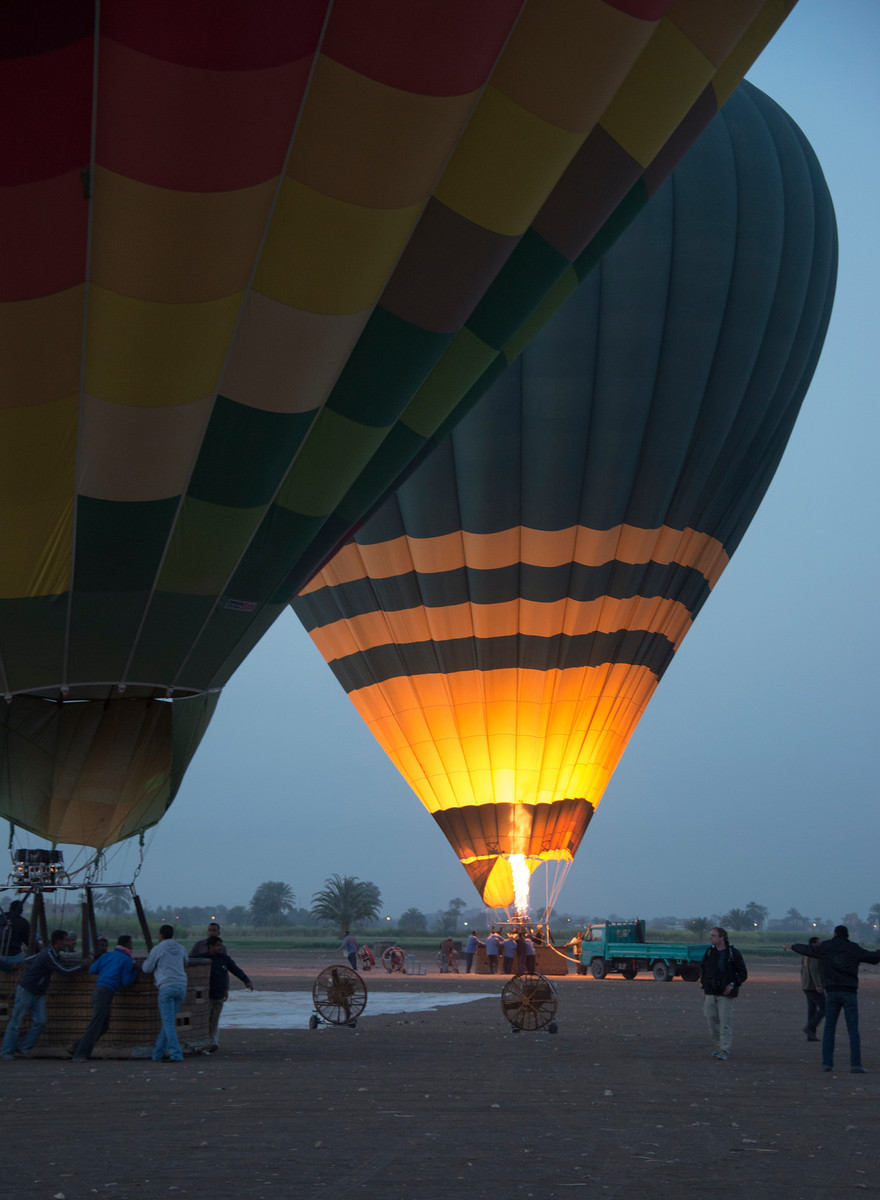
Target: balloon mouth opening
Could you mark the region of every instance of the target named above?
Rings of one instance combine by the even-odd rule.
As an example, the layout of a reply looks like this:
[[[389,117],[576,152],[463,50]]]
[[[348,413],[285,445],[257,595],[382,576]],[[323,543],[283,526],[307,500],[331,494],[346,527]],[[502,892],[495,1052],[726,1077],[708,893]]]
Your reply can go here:
[[[571,850],[555,849],[533,854],[482,855],[460,859],[487,909],[503,912],[505,920],[518,924],[531,924],[531,918],[543,911],[545,920],[556,904],[563,884],[573,861]],[[540,897],[535,895],[532,877],[539,866],[544,868],[544,878],[539,889]]]

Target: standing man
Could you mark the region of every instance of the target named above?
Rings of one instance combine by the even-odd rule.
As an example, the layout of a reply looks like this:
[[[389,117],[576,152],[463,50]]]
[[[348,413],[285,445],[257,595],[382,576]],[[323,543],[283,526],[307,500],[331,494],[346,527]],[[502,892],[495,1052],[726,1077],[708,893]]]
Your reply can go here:
[[[523,975],[526,971],[526,955],[527,951],[525,935],[521,929],[517,933],[515,940],[516,952],[516,975]]]
[[[580,966],[582,959],[582,946],[584,939],[583,932],[578,930],[570,940],[565,945],[566,948],[571,947],[571,955],[576,961],[576,969]]]
[[[501,946],[501,938],[493,928],[487,938],[486,947],[487,960],[490,975],[498,973],[498,962]]]
[[[818,959],[825,996],[825,1023],[822,1042],[822,1063],[824,1072],[832,1072],[837,1022],[842,1009],[844,1014],[850,1046],[850,1073],[867,1073],[861,1063],[858,1011],[858,969],[860,963],[880,964],[880,952],[870,952],[850,940],[847,925],[837,925],[833,937],[814,946],[811,941],[809,945],[793,944],[785,947],[807,957]]]
[[[16,991],[13,1013],[8,1023],[0,1050],[0,1058],[11,1061],[15,1056],[28,1057],[46,1024],[46,993],[53,973],[68,975],[78,972],[85,964],[68,967],[62,965],[59,956],[61,951],[67,944],[68,936],[65,930],[54,930],[50,938],[50,946],[40,951],[31,959],[21,978]],[[29,1012],[31,1017],[31,1027],[19,1043],[18,1036],[21,1023]]]
[[[503,948],[502,969],[505,974],[513,974],[513,963],[516,952],[517,945],[515,937],[513,935],[513,930],[509,930],[507,935],[503,943]]]
[[[154,981],[158,990],[158,1005],[162,1026],[151,1056],[155,1062],[164,1061],[166,1054],[172,1062],[182,1061],[183,1055],[176,1029],[176,1019],[177,1013],[186,996],[187,982],[186,968],[188,961],[186,951],[174,938],[174,928],[169,925],[162,925],[159,931],[159,941],[150,952],[141,967],[142,972],[154,974]]]
[[[801,962],[801,983],[807,1002],[807,1022],[803,1029],[808,1041],[818,1042],[817,1028],[825,1013],[825,1002],[819,963],[816,958],[804,956]],[[809,939],[809,946],[814,947],[820,945],[820,937],[814,936]]]
[[[466,974],[471,974],[474,960],[478,947],[486,945],[478,937],[476,931],[472,931],[468,937],[465,948]]]
[[[457,958],[453,938],[450,935],[441,942],[440,949],[440,967],[441,973],[458,972],[457,964]]]
[[[208,924],[206,934],[204,938],[196,942],[189,954],[189,958],[209,958],[208,939],[212,937],[222,937],[220,924],[213,921]]]
[[[113,999],[121,988],[134,982],[139,971],[133,960],[131,935],[119,936],[115,949],[111,952],[104,952],[90,965],[89,972],[97,976],[92,998],[92,1020],[74,1048],[72,1059],[77,1062],[88,1061],[97,1042],[106,1031],[109,1025]]]
[[[357,969],[357,960],[358,944],[356,940],[349,930],[345,930],[343,938],[339,948],[347,956],[352,969]]]
[[[726,929],[716,926],[709,932],[710,944],[702,960],[700,981],[704,994],[704,1013],[714,1046],[713,1057],[726,1061],[729,1057],[732,1042],[734,1005],[740,987],[749,976],[741,953],[734,947],[730,946]]]
[[[229,991],[229,976],[230,972],[241,980],[248,991],[253,991],[253,986],[248,976],[237,965],[226,952],[222,939],[218,936],[212,936],[207,939],[207,947],[211,963],[209,986],[209,1035],[211,1040],[210,1051],[217,1051],[219,1044],[218,1031],[220,1015]]]
[[[524,944],[525,942],[524,968],[526,974],[534,974],[536,971],[536,946],[534,941],[530,932],[526,932],[523,936]]]
[[[19,899],[11,902],[7,915],[3,913],[4,922],[0,928],[0,957],[7,964],[13,964],[24,960],[25,952],[30,940],[30,925],[23,915],[23,904]]]

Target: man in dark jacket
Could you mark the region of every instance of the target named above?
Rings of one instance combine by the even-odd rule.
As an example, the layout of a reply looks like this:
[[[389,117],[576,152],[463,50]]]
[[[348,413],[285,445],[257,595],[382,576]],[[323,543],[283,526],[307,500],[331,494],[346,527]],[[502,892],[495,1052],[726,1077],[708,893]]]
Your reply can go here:
[[[121,988],[134,982],[139,972],[132,955],[132,939],[130,935],[121,935],[114,950],[100,955],[89,968],[91,974],[98,975],[92,997],[92,1020],[73,1051],[73,1061],[80,1062],[89,1060],[95,1045],[108,1028],[114,998]]]
[[[0,928],[0,956],[7,965],[22,961],[30,940],[30,925],[23,915],[23,903],[19,900],[13,900],[7,914],[2,914],[3,922]]]
[[[832,1072],[837,1020],[842,1009],[844,1014],[850,1045],[850,1072],[855,1073],[866,1073],[861,1064],[857,990],[859,963],[880,964],[880,952],[870,952],[850,940],[847,925],[837,925],[832,938],[816,945],[790,944],[786,948],[810,958],[818,958],[825,994],[825,1021],[822,1043],[823,1071]]]
[[[701,984],[704,994],[704,1013],[714,1047],[712,1056],[722,1061],[728,1059],[732,1042],[734,1003],[740,987],[749,976],[741,953],[734,947],[730,946],[726,930],[721,927],[716,927],[710,930],[709,936],[711,944],[703,958],[701,966]]]
[[[247,989],[253,992],[253,986],[248,976],[237,965],[226,952],[222,939],[218,936],[212,935],[205,940],[211,963],[209,986],[209,1035],[211,1039],[210,1051],[217,1051],[219,1043],[218,1034],[219,1020],[223,1005],[228,997],[230,972],[241,980]]]
[[[10,1060],[17,1056],[28,1057],[46,1023],[46,993],[53,973],[69,975],[82,969],[83,964],[67,968],[61,964],[59,954],[67,946],[68,934],[63,930],[55,930],[51,935],[50,944],[28,961],[17,988],[12,1016],[8,1022],[0,1051],[0,1060]],[[21,1024],[29,1012],[31,1017],[31,1027],[19,1043],[18,1037]]]
[[[218,922],[213,921],[208,924],[205,937],[196,942],[189,953],[189,958],[209,958],[208,942],[208,938],[215,936],[222,938],[221,928]]]

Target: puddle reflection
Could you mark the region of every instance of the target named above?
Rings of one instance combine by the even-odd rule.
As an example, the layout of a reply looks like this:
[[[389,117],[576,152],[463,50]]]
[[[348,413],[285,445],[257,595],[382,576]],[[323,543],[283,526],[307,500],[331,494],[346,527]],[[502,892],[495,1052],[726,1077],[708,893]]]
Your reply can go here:
[[[307,1025],[309,1016],[315,1011],[311,993],[247,992],[232,992],[222,1011],[221,1026],[229,1028],[247,1028],[251,1029],[284,1028]],[[404,994],[370,993],[362,1017],[404,1013],[415,1013],[433,1011],[442,1006],[462,1004],[486,998],[497,998],[497,993],[410,993]]]

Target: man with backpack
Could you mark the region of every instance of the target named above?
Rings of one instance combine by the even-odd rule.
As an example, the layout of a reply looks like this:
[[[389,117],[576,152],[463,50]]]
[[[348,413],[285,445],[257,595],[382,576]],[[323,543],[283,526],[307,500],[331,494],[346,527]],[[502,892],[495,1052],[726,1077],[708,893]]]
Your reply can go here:
[[[735,1000],[741,986],[748,979],[748,973],[741,953],[729,943],[727,932],[723,927],[714,927],[709,932],[710,944],[702,960],[700,981],[704,994],[704,1013],[714,1046],[713,1057],[725,1062],[729,1057],[732,1041],[734,1009]]]

